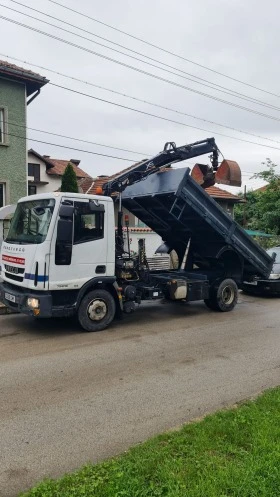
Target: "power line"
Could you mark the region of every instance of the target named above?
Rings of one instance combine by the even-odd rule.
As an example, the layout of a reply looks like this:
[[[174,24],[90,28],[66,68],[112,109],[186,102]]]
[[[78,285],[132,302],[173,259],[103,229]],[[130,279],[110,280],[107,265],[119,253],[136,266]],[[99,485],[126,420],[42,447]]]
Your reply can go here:
[[[134,162],[134,160],[121,157],[111,156],[112,155],[103,154],[86,150],[82,149],[78,149],[76,148],[63,145],[30,138],[25,137],[18,135],[13,134],[9,132],[4,132],[3,134],[7,136],[10,136],[18,138],[27,141],[36,142],[57,147],[81,152],[100,156],[110,158],[127,161],[132,162]],[[241,171],[243,176],[244,175],[255,175],[256,173],[257,172],[247,171]],[[35,131],[40,131],[44,133],[50,134],[58,136],[64,136],[62,135],[57,135],[57,134],[41,130],[37,130]],[[195,165],[195,163],[189,162],[187,163],[190,165]],[[21,126],[25,128],[27,127],[25,126]],[[251,179],[256,179],[254,178],[248,178]],[[31,128],[26,128],[29,129],[33,129]],[[114,147],[110,147],[108,148],[112,148]],[[71,137],[66,137],[69,138]]]
[[[99,101],[125,109],[136,112],[140,114],[159,119],[164,121],[169,122],[202,131],[208,132],[212,134],[214,131],[204,129],[199,127],[186,124],[179,121],[172,120],[155,114],[148,113],[144,111],[130,107],[114,102],[104,99],[91,95],[75,90],[68,88],[64,86],[49,82],[49,84],[55,87],[65,90]],[[247,140],[231,136],[216,132],[215,134],[228,138],[255,145],[271,149],[280,150],[280,148],[254,142]]]
[[[39,132],[50,135],[69,139],[90,144],[96,145],[108,148],[110,148],[133,153],[140,155],[143,157],[149,157],[152,155],[133,151],[132,150],[124,149],[117,147],[97,143],[68,136],[35,128],[24,126],[26,125],[22,125],[9,121],[4,121],[5,124],[9,124],[10,125],[20,127],[29,130]],[[255,172],[249,171],[242,171],[242,174],[255,174]],[[13,135],[9,133],[3,133],[7,135],[10,134],[10,136],[16,136],[18,135]],[[195,163],[188,162],[188,164],[196,165],[195,164]]]
[[[280,111],[280,108],[276,106],[241,93],[211,82],[205,79],[196,76],[180,69],[148,56],[105,38],[66,21],[46,13],[23,4],[15,0],[9,0],[12,2],[30,10],[55,20],[98,38],[117,46],[167,67],[180,72],[188,76],[192,76],[192,78],[181,75],[165,69],[156,65],[122,52],[113,48],[97,42],[89,38],[80,35],[74,32],[48,22],[2,4],[0,4],[2,7],[25,16],[29,18],[43,23],[47,25],[61,30],[65,32],[96,44],[130,58],[177,76],[190,81],[226,94],[243,100],[275,110]],[[200,80],[199,81],[192,79],[194,77]]]
[[[63,138],[69,139],[80,142],[94,145],[117,150],[132,153],[146,157],[150,155],[139,152],[114,146],[103,144],[73,137],[48,131],[35,128],[9,121],[4,121],[5,124],[9,124],[9,125],[27,129],[28,130],[34,131],[46,134]]]
[[[4,132],[3,134],[7,136],[9,136],[21,139],[27,141],[35,142],[43,144],[57,147],[76,151],[86,153],[100,156],[110,158],[127,161],[134,163],[135,161],[131,159],[130,159],[103,154],[86,150],[67,146],[59,144],[44,141],[31,138],[24,137],[22,136]],[[256,173],[246,171],[242,171],[243,176],[244,175],[249,174],[254,174]],[[196,163],[187,163],[193,165]]]
[[[79,49],[97,56],[109,61],[138,72],[152,77],[159,80],[173,85],[174,86],[181,88],[206,97],[214,100],[237,108],[264,117],[274,120],[279,121],[279,118],[251,109],[242,106],[238,104],[221,99],[217,97],[194,89],[180,84],[162,77],[135,67],[99,53],[66,40],[51,34],[25,24],[10,18],[0,15],[0,19],[1,18],[7,21],[25,28],[43,35]]]
[[[54,0],[46,0],[74,13],[107,27],[115,31],[125,35],[131,38],[141,42],[156,49],[192,64],[216,74],[217,74],[231,80],[255,89],[275,97],[280,98],[280,95],[261,88],[255,86],[251,84],[238,79],[220,72],[209,67],[177,54],[145,40],[115,27],[81,12],[64,5]]]
[[[131,159],[115,156],[104,154],[76,148],[49,142],[44,141],[32,138],[29,138],[18,135],[12,134],[8,132],[9,133],[3,133],[4,135],[9,136],[15,137],[26,141],[36,142],[57,147],[86,153],[100,156],[110,158],[126,161],[128,161],[133,163],[136,161],[133,159]]]
[[[247,96],[242,96],[242,94],[234,94],[232,91],[222,90],[213,87],[208,84],[202,83],[188,77],[183,76],[174,72],[163,68],[128,54],[126,54],[118,50],[100,43],[71,31],[43,20],[22,12],[7,6],[0,4],[0,6],[25,16],[33,20],[38,21],[67,33],[78,37],[96,44],[102,47],[113,51],[120,54],[156,68],[173,75],[177,76],[195,83],[200,84],[214,90],[222,92],[228,95],[236,97],[254,104],[260,105],[274,110],[280,111],[278,107],[252,98]],[[41,12],[42,11],[37,11],[44,15],[48,15]],[[211,94],[207,96],[211,98]],[[65,22],[60,20],[59,20],[61,22]]]
[[[149,105],[165,110],[189,117],[198,120],[208,123],[237,132],[258,138],[280,144],[280,141],[274,139],[251,133],[213,121],[195,116],[179,110],[168,107],[130,95],[111,89],[107,88],[103,86],[99,85],[71,76],[65,74],[37,64],[36,64],[4,54],[0,53],[1,56],[8,58],[17,62],[23,63],[33,67],[39,68],[74,81],[77,81],[90,86],[127,98]]]

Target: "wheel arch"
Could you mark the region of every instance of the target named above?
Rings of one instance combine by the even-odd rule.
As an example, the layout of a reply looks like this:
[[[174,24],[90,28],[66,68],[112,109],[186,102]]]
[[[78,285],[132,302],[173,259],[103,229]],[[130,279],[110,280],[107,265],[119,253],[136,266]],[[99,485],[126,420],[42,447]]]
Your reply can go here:
[[[77,299],[76,308],[78,309],[80,304],[82,300],[86,294],[93,290],[99,289],[106,290],[112,295],[115,301],[116,305],[116,315],[119,316],[122,310],[122,302],[119,297],[120,293],[119,293],[117,284],[116,277],[112,276],[113,277],[102,277],[94,278],[90,280],[85,284],[83,286],[80,290]]]
[[[217,261],[223,269],[225,277],[233,279],[237,284],[241,283],[243,278],[244,262],[243,260],[235,251],[228,247],[224,247],[219,253],[217,257]]]

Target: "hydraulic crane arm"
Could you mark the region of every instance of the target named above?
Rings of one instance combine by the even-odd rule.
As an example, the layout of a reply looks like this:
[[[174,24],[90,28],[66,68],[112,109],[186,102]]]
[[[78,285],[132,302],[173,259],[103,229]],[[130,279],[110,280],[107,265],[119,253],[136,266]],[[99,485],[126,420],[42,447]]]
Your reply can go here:
[[[207,166],[203,166],[203,175],[207,184],[207,186],[215,183],[215,172],[218,168],[218,159],[219,151],[214,138],[207,138],[207,139],[179,147],[176,147],[175,142],[169,142],[165,144],[164,150],[154,157],[137,164],[134,167],[112,179],[103,186],[103,191],[105,195],[109,196],[114,192],[121,192],[128,186],[143,179],[147,176],[155,172],[164,167],[170,167],[171,164],[206,154],[211,153],[211,159],[212,167]]]

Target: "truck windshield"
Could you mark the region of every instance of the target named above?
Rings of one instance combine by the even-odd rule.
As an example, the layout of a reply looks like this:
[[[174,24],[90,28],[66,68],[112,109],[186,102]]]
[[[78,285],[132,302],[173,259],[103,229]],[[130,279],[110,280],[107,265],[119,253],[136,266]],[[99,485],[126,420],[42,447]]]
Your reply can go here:
[[[41,244],[46,238],[51,220],[55,203],[55,199],[43,199],[41,200],[37,200],[24,202],[20,202],[17,206],[15,213],[13,217],[6,241],[7,243],[28,244]]]

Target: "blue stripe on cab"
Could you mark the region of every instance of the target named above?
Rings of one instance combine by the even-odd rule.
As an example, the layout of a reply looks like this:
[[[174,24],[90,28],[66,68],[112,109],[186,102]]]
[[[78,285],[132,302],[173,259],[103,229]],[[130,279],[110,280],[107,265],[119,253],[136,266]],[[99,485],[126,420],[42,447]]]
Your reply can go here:
[[[49,278],[47,277],[49,276],[42,275],[38,275],[37,277],[37,281],[40,282],[47,282]],[[25,279],[32,280],[32,281],[35,280],[35,274],[29,273],[25,273]]]

